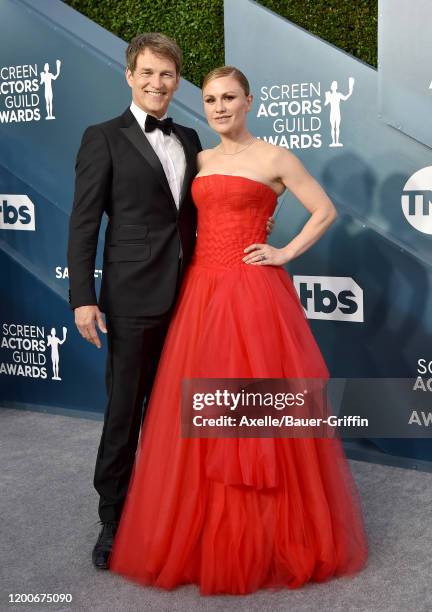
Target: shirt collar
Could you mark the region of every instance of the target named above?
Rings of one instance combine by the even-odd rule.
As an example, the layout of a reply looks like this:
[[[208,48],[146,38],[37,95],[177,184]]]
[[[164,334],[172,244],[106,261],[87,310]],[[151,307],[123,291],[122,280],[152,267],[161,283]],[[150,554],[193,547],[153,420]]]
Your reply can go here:
[[[130,109],[132,113],[136,119],[141,128],[144,130],[146,118],[148,113],[147,113],[139,107],[136,105],[134,101],[132,101],[130,107]],[[164,119],[167,117],[167,113],[165,113],[163,117],[160,119]]]

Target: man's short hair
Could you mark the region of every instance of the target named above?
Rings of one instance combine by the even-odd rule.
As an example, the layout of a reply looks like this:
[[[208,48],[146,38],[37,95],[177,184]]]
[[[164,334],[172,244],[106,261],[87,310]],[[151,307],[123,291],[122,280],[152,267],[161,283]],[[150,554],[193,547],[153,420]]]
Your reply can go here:
[[[154,54],[173,61],[176,67],[176,74],[180,75],[182,64],[182,52],[175,40],[161,33],[144,33],[138,35],[132,39],[126,50],[126,60],[127,66],[132,73],[135,69],[138,55],[143,52],[147,48],[151,50]]]

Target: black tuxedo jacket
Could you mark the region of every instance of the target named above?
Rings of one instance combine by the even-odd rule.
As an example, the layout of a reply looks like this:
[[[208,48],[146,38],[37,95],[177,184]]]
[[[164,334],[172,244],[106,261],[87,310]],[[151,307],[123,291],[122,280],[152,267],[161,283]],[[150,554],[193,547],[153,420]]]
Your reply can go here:
[[[196,130],[175,124],[175,132],[184,147],[186,159],[186,168],[179,209],[175,203],[161,163],[132,113],[128,108],[122,116],[86,129],[77,155],[75,193],[69,228],[68,252],[69,286],[69,301],[72,309],[82,305],[98,304],[101,310],[111,315],[124,316],[158,315],[168,310],[174,301],[179,271],[179,254],[181,276],[192,255],[196,238],[196,210],[191,198],[190,185],[197,171],[196,157],[201,148]],[[98,236],[103,212],[108,216],[103,259],[103,273],[99,302],[96,298],[94,271]]]

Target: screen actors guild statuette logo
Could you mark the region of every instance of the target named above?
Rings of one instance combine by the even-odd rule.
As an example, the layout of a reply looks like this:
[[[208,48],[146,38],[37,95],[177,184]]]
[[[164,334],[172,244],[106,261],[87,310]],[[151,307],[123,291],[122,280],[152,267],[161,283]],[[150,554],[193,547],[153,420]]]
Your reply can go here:
[[[61,62],[58,58],[56,61],[56,75],[52,74],[49,70],[49,64],[45,63],[44,67],[44,71],[40,73],[41,81],[40,79],[40,84],[44,84],[45,90],[46,118],[44,119],[49,120],[55,119],[55,117],[52,110],[53,98],[52,81],[55,81],[58,77],[60,73]]]
[[[55,327],[50,328],[29,322],[18,321],[20,322],[0,322],[0,375],[13,376],[44,380],[49,379],[48,355],[50,355],[52,366],[52,373],[51,380],[60,381],[59,370],[59,347],[66,341],[67,333],[67,328],[62,326],[62,337],[58,337]]]
[[[341,117],[340,105],[341,101],[346,101],[352,94],[355,80],[353,77],[349,77],[348,84],[349,89],[347,94],[345,95],[338,91],[338,83],[335,79],[331,84],[331,91],[325,91],[325,99],[324,106],[330,105],[330,121],[332,142],[329,145],[329,147],[341,147],[344,145],[339,141]]]
[[[322,85],[321,81],[306,81],[299,83],[283,83],[265,84],[260,87],[260,102],[256,114],[257,119],[263,120],[270,130],[270,134],[262,134],[258,137],[269,143],[289,149],[297,149],[318,148],[322,147],[327,139],[324,135],[324,116],[329,108],[330,131],[328,147],[340,147],[344,146],[340,139],[341,115],[341,103],[346,101],[352,96],[355,80],[351,75],[348,79],[348,93],[342,93],[338,88],[338,81],[334,80],[330,82],[330,86]]]
[[[40,121],[45,113],[45,120],[52,120],[56,118],[53,111],[53,96],[56,88],[53,84],[60,75],[62,64],[61,59],[55,59],[55,70],[50,68],[50,62],[39,65],[38,63],[0,66],[0,124],[30,123]]]
[[[47,337],[47,346],[51,347],[51,360],[52,364],[53,372],[52,380],[62,380],[59,376],[59,345],[62,345],[66,340],[67,333],[67,329],[64,325],[62,329],[63,333],[62,341],[56,334],[56,329],[52,328],[50,333]]]

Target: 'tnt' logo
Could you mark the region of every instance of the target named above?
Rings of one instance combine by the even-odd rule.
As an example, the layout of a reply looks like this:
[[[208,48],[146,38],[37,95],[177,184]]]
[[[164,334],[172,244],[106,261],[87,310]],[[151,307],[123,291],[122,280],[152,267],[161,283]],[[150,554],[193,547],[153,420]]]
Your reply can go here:
[[[416,172],[409,178],[404,187],[401,198],[402,211],[406,219],[414,228],[423,233],[432,234],[432,166],[421,169]]]

